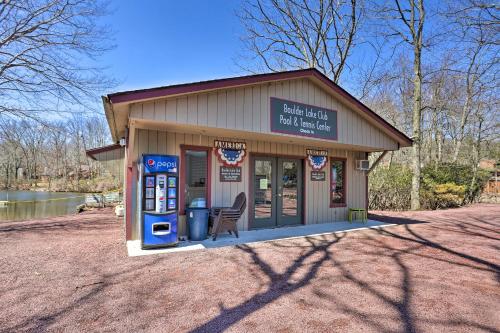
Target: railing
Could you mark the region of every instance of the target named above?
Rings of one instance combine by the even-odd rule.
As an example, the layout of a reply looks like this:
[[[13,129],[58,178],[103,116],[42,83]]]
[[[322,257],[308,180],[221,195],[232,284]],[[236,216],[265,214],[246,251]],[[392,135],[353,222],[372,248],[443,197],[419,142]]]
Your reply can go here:
[[[122,196],[120,192],[116,191],[112,192],[104,193],[99,193],[87,194],[85,197],[85,205],[90,206],[98,206],[103,207],[107,205],[107,204],[118,203],[122,201]]]

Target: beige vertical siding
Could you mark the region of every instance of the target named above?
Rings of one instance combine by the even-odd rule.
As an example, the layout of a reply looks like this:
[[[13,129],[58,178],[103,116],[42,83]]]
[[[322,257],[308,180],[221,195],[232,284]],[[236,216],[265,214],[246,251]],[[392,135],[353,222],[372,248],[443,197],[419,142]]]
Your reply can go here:
[[[157,120],[215,128],[227,128],[259,133],[270,134],[270,97],[276,97],[318,106],[338,111],[338,143],[351,145],[364,146],[386,150],[393,150],[398,149],[397,143],[378,128],[364,120],[357,112],[352,110],[330,94],[308,79],[291,80],[261,84],[207,93],[202,93],[141,103],[132,104],[130,110],[130,117]],[[271,133],[277,135],[284,135],[276,133]]]
[[[122,184],[124,180],[124,148],[119,148],[121,149],[116,149],[93,154],[94,158],[102,164],[103,168],[119,181]]]
[[[217,137],[192,134],[165,132],[139,129],[137,133],[134,148],[134,155],[139,158],[142,154],[151,153],[168,154],[180,156],[180,146],[184,144],[208,147],[212,147],[214,140],[242,140],[238,138]],[[329,163],[325,168],[327,179],[323,182],[310,182],[310,175],[311,167],[305,162],[305,182],[304,186],[305,214],[305,224],[332,222],[347,219],[347,208],[329,208],[329,188],[330,180]],[[249,193],[250,180],[249,176],[250,160],[248,155],[242,165],[242,182],[237,183],[225,182],[220,182],[219,177],[220,162],[212,154],[211,177],[212,183],[211,190],[211,206],[229,206],[239,192]],[[364,152],[329,149],[329,156],[347,157],[347,207],[364,207],[366,195],[365,190],[365,176],[363,172],[355,170],[355,159],[364,159]],[[247,143],[248,153],[275,154],[286,156],[305,156],[305,148],[315,148],[309,145],[288,144],[272,142],[243,140]],[[249,211],[248,208],[238,225],[239,229],[248,230],[248,217]],[[138,239],[140,230],[134,217],[132,239]],[[217,113],[227,111],[227,104],[217,103]],[[262,96],[250,89],[252,96],[251,100],[262,101]],[[283,89],[300,92],[304,91],[300,87],[288,86]],[[210,99],[218,100],[221,96],[225,101],[224,96],[215,95],[211,97],[207,95],[207,104]],[[185,233],[184,220],[182,217],[181,233]],[[327,102],[321,100],[322,96],[318,94],[318,103]],[[259,119],[255,126],[261,123]],[[185,105],[189,105],[188,98]],[[133,198],[134,203],[137,198]]]

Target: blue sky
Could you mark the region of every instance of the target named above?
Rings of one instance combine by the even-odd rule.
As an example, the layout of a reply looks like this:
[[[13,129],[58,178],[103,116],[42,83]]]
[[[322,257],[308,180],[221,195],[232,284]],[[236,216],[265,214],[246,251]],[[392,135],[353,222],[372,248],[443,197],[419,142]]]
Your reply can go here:
[[[236,0],[184,1],[125,1],[113,0],[110,6],[110,14],[103,19],[114,31],[116,48],[109,52],[99,62],[109,67],[109,74],[119,80],[120,85],[112,91],[136,89],[176,83],[189,82],[237,75],[242,73],[235,64],[234,59],[237,55],[241,33],[241,26],[235,13],[241,3]]]
[[[236,14],[241,8],[243,0],[110,0],[109,13],[103,17],[104,24],[109,25],[114,34],[114,43],[116,47],[98,60],[98,65],[108,66],[108,74],[119,81],[119,85],[101,94],[137,89],[249,74],[238,67],[234,60],[245,51],[240,39],[245,32]],[[360,84],[360,73],[374,62],[374,50],[365,42],[373,39],[374,29],[368,25],[365,31],[360,31],[357,48],[353,49],[341,79],[341,85],[355,96]],[[387,44],[382,51],[382,55],[393,55],[393,48]],[[377,64],[379,69],[392,64],[382,61]],[[430,2],[434,7],[436,3]],[[407,49],[407,45],[401,44]]]

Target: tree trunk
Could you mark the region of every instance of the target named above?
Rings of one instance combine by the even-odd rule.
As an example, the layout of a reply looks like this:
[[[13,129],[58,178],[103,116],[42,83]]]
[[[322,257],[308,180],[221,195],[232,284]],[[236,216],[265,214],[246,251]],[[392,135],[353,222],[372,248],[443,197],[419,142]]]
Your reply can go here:
[[[411,194],[411,209],[416,210],[420,209],[420,189],[421,167],[421,124],[422,84],[421,61],[421,45],[415,45],[414,58],[414,77],[413,84],[414,82],[413,101],[413,141],[414,139],[413,148],[412,166],[413,172]],[[418,43],[422,41],[415,41]]]
[[[470,203],[474,202],[476,194],[475,190],[477,179],[478,167],[480,156],[481,134],[482,128],[482,124],[483,120],[480,118],[479,123],[477,135],[477,138],[473,144],[472,148],[473,152],[472,157],[472,173],[473,173],[469,190],[467,194],[465,199]]]
[[[467,88],[467,96],[462,110],[461,121],[459,129],[459,132],[455,141],[454,150],[452,161],[454,163],[458,160],[458,156],[460,151],[464,136],[466,121],[467,123],[467,117],[469,112],[470,100],[470,90],[471,89]]]
[[[444,137],[442,131],[439,130],[437,134],[437,162],[439,165],[442,161],[442,154]]]

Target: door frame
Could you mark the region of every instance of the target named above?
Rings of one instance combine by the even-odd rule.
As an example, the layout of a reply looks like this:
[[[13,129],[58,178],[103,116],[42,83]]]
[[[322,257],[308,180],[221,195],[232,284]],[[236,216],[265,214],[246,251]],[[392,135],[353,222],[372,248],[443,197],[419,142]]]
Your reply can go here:
[[[283,227],[297,225],[302,224],[302,211],[304,207],[303,193],[304,179],[303,175],[300,180],[298,178],[297,189],[297,194],[300,195],[301,203],[297,208],[297,214],[294,216],[289,216],[288,219],[294,220],[293,223],[279,223],[287,219],[283,214],[284,202],[284,195],[283,197],[284,186],[282,177],[284,162],[288,162],[293,161],[297,163],[299,168],[302,175],[304,174],[303,167],[303,162],[301,159],[286,157],[279,157],[275,159],[277,163],[276,168],[276,173],[277,177],[276,182],[277,197],[276,202],[277,211],[276,220],[277,227]],[[280,185],[279,187],[280,182],[282,187],[281,196],[279,191]]]
[[[185,215],[185,182],[186,150],[197,151],[207,151],[207,170],[206,181],[207,191],[206,195],[207,197],[206,201],[207,208],[211,208],[211,185],[212,181],[211,177],[212,169],[212,148],[207,146],[190,145],[180,144],[180,154],[179,173],[178,171],[179,179],[179,188],[178,186],[179,196],[178,211],[180,216]]]
[[[248,230],[252,230],[254,223],[254,211],[255,207],[254,202],[254,165],[255,159],[259,157],[268,158],[272,158],[295,159],[300,160],[302,165],[302,193],[301,216],[301,220],[300,224],[305,225],[306,223],[305,218],[306,214],[305,210],[306,206],[306,195],[307,191],[306,174],[306,165],[305,160],[307,159],[303,156],[297,155],[289,155],[266,153],[261,153],[249,152],[249,165],[248,176],[249,182],[248,205]]]

